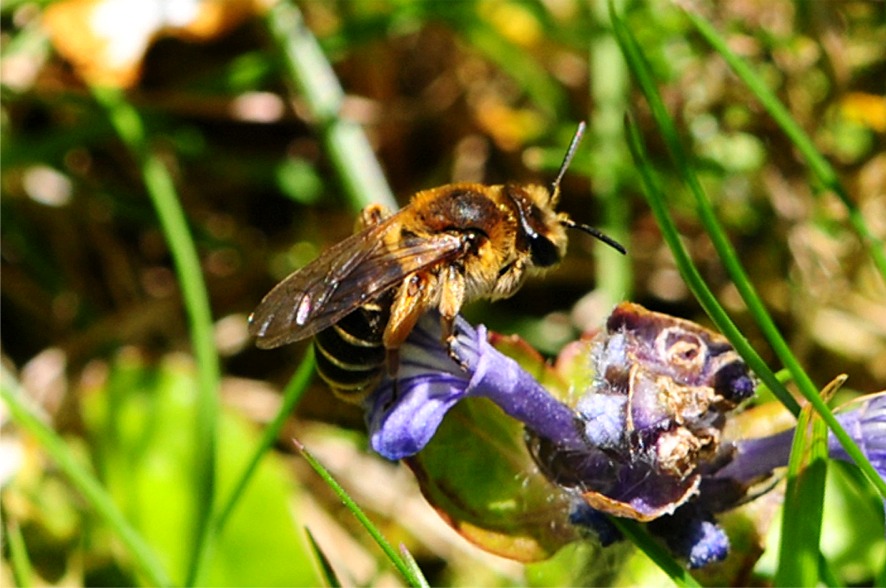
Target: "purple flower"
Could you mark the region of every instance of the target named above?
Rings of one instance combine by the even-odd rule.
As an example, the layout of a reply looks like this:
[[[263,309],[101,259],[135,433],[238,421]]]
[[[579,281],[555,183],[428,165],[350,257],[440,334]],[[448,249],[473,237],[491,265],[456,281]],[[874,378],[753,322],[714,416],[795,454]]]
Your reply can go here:
[[[416,454],[430,441],[448,410],[465,397],[486,397],[525,427],[527,448],[541,471],[575,504],[569,519],[574,525],[593,530],[605,545],[620,536],[602,513],[642,521],[693,568],[726,558],[730,543],[713,516],[740,503],[750,482],[787,464],[793,431],[760,439],[723,441],[723,429],[728,413],[753,394],[754,381],[745,365],[723,337],[691,322],[650,311],[628,302],[616,307],[602,330],[573,357],[569,398],[556,398],[514,360],[500,353],[488,342],[486,329],[458,319],[452,359],[440,339],[439,318],[433,313],[423,318],[400,351],[400,366],[395,378],[387,378],[365,404],[372,448],[389,459],[402,459]],[[878,470],[886,469],[886,395],[879,395],[838,417]],[[831,438],[831,457],[846,459],[841,447]]]

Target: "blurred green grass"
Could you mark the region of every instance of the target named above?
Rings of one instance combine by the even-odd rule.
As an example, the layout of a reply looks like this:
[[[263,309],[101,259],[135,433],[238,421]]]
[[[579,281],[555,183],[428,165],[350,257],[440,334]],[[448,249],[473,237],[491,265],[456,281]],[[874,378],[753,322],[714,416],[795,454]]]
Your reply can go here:
[[[294,496],[328,512],[376,562],[361,583],[377,582],[391,567],[361,531],[343,523],[334,496],[302,468],[297,478],[275,463],[275,481],[252,480],[266,508],[253,511],[246,493],[236,508],[256,517],[215,536],[207,514],[232,481],[221,482],[261,442],[242,414],[266,423],[276,415],[268,388],[281,388],[295,369],[304,346],[258,353],[245,336],[245,317],[272,284],[350,231],[356,209],[369,201],[390,198],[373,166],[377,159],[400,204],[414,191],[456,180],[548,182],[577,120],[591,119],[592,130],[564,183],[562,209],[623,239],[631,254],[623,263],[582,237],[573,240],[566,262],[507,301],[474,304],[466,314],[504,332],[518,332],[548,354],[586,328],[599,325],[612,303],[622,298],[707,323],[700,306],[683,284],[641,193],[639,177],[622,138],[621,113],[631,109],[663,185],[682,240],[711,290],[765,362],[781,367],[723,270],[638,91],[629,87],[613,41],[604,4],[523,2],[307,2],[299,4],[309,34],[335,68],[325,90],[312,97],[320,74],[298,80],[289,12],[248,15],[237,27],[202,44],[167,35],[149,46],[140,76],[124,98],[144,127],[144,137],[124,148],[104,107],[94,100],[80,70],[54,53],[41,24],[42,4],[23,1],[2,6],[2,316],[3,357],[82,469],[100,481],[109,497],[156,553],[174,583],[313,584],[319,581],[299,529],[305,514],[281,515]],[[790,137],[784,134],[678,9],[636,2],[624,8],[624,19],[642,48],[712,207],[768,311],[812,382],[820,388],[840,372],[850,375],[842,396],[882,389],[886,380],[886,291],[882,276],[831,185],[811,178]],[[860,216],[881,239],[886,231],[885,7],[867,2],[777,3],[718,2],[706,15],[731,48],[752,65],[839,176]],[[18,525],[31,566],[16,565],[22,550],[4,546],[3,578],[32,573],[51,583],[153,583],[111,531],[31,443],[19,442],[17,475],[3,482],[3,518]],[[396,508],[375,507],[374,516],[385,534],[405,542],[432,584],[500,584],[521,581],[512,568],[476,572],[478,558],[405,530]],[[139,165],[147,158],[168,174],[184,222],[172,231],[195,245],[194,266],[182,270],[169,229],[163,229]],[[318,420],[361,429],[360,415],[341,405],[317,382],[307,392],[288,426],[304,427]],[[883,582],[872,562],[885,557],[883,541],[832,561],[834,574],[848,584]],[[202,273],[209,306],[195,324],[205,327],[202,357],[187,326],[194,299],[178,287]],[[203,406],[197,410],[197,373],[206,377],[218,355],[223,406],[216,416],[213,377],[203,380]],[[827,496],[824,530],[861,528],[845,510],[832,521]],[[633,583],[645,573],[634,564],[609,574],[613,582]],[[564,575],[550,567],[527,577],[536,585]],[[117,378],[134,356],[138,377],[122,386]],[[196,360],[170,372],[170,358],[183,351]],[[774,575],[763,567],[746,581],[771,584]],[[605,104],[617,116],[617,128],[598,118]],[[322,434],[316,442],[338,443],[341,434]],[[293,450],[284,432],[278,444],[284,455]],[[219,478],[200,473],[215,459]],[[141,463],[162,469],[160,482]],[[855,499],[877,506],[872,492]]]

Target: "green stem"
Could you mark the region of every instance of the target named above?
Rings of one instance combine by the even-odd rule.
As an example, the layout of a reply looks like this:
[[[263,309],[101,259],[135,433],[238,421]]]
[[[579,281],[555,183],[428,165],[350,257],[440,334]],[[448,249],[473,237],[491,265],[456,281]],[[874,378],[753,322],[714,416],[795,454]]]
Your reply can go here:
[[[267,26],[280,54],[289,82],[304,100],[322,137],[326,150],[339,176],[352,207],[357,211],[370,204],[378,203],[395,210],[397,204],[365,134],[359,124],[340,118],[345,95],[333,70],[312,33],[307,27],[297,7],[285,0],[274,4],[267,14]]]
[[[275,443],[286,420],[292,413],[307,387],[313,375],[315,365],[313,351],[313,347],[310,347],[298,368],[284,390],[283,401],[273,420],[265,429],[262,437],[252,457],[238,479],[228,498],[218,510],[213,522],[213,527],[216,533],[220,535],[229,517],[249,483],[261,459],[270,447]]]
[[[617,44],[612,36],[606,12],[606,0],[597,0],[592,7],[594,21],[602,30],[591,40],[589,50],[590,71],[593,77],[590,84],[592,111],[590,122],[591,135],[593,142],[594,163],[591,174],[595,198],[602,204],[603,230],[621,243],[625,244],[630,236],[628,228],[630,212],[627,199],[622,197],[624,163],[627,157],[623,147],[624,143],[623,114],[627,106],[628,74]],[[610,308],[620,301],[630,297],[633,283],[630,258],[605,247],[595,247],[598,289],[605,295],[605,308]]]

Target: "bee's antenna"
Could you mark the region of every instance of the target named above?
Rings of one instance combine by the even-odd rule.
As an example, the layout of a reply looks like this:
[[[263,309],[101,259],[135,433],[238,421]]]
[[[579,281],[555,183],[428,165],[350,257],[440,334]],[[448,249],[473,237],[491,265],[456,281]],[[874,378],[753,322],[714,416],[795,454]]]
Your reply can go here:
[[[586,129],[586,123],[581,121],[568,147],[562,163],[556,177],[553,182],[551,188],[551,202],[556,203],[559,197],[560,183],[566,172],[575,154]]]
[[[561,218],[560,220],[561,224],[568,228],[579,229],[593,236],[623,254],[627,253],[626,249],[619,243],[612,238],[606,235],[597,229],[588,225],[580,224],[568,218]]]
[[[559,198],[560,187],[560,183],[566,172],[575,154],[586,129],[586,123],[581,121],[568,147],[562,163],[556,177],[551,186],[551,202],[556,203]],[[627,253],[626,249],[619,243],[612,238],[606,235],[597,229],[588,225],[580,224],[564,216],[560,220],[561,224],[568,228],[572,228],[581,230],[593,236],[623,254]]]

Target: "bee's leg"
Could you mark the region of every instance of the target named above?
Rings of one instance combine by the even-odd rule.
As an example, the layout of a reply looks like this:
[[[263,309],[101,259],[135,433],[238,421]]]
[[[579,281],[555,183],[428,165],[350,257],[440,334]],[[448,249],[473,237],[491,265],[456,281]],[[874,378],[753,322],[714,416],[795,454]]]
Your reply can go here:
[[[391,397],[383,406],[384,410],[389,409],[396,401],[399,397],[399,380],[398,376],[399,366],[399,348],[386,349],[386,362],[387,374],[391,381]]]
[[[399,364],[400,352],[399,348],[391,348],[386,350],[386,365],[387,375],[396,382],[397,376],[399,369]]]
[[[388,375],[394,383],[394,402],[397,392],[397,374],[399,366],[399,349],[413,329],[427,307],[428,296],[432,295],[435,281],[433,276],[425,274],[414,274],[404,280],[396,292],[391,308],[390,318],[383,334],[382,341],[387,352],[386,356]]]
[[[501,270],[494,286],[492,298],[496,299],[501,298],[507,298],[514,294],[522,285],[526,277],[526,262],[522,259],[518,259],[513,261]]]
[[[455,318],[464,303],[466,286],[463,268],[452,265],[446,269],[441,287],[441,294],[439,308],[441,319],[442,340],[451,359],[457,363],[463,370],[467,371],[467,364],[460,358],[455,350],[454,345],[456,335],[454,331]]]
[[[356,222],[355,231],[356,232],[377,224],[392,214],[385,206],[378,204],[371,204],[363,208]]]

